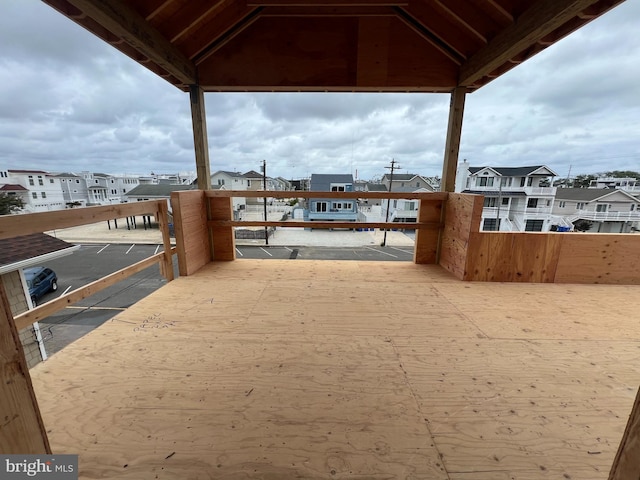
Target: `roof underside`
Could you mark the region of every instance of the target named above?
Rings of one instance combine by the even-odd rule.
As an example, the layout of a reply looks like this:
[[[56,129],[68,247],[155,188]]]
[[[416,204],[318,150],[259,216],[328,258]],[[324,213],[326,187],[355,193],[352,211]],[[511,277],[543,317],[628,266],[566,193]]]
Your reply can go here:
[[[185,90],[192,84],[198,84],[206,91],[404,91],[447,92],[458,86],[477,89],[623,1],[613,0],[218,0],[43,0],[48,4],[179,88]]]

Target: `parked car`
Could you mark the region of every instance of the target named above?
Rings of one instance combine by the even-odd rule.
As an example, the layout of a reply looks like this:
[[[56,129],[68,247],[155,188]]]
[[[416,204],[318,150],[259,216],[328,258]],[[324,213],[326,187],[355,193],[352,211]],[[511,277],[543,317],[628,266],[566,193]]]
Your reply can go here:
[[[30,268],[25,268],[24,271],[25,276],[28,286],[30,295],[32,300],[33,306],[37,306],[37,301],[48,292],[57,290],[57,276],[53,270],[43,267],[32,267]]]

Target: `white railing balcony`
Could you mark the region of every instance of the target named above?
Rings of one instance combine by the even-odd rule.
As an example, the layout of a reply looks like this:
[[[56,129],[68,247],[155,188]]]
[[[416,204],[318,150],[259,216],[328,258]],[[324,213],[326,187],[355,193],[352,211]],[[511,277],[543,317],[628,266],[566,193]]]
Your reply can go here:
[[[631,211],[623,212],[611,211],[605,212],[587,211],[583,210],[575,213],[579,218],[587,220],[598,221],[640,221],[640,211]]]
[[[471,186],[468,190],[493,192],[500,191],[505,194],[516,192],[524,192],[528,196],[555,196],[557,187],[549,187],[515,186],[503,186],[501,187],[496,184],[489,186]]]

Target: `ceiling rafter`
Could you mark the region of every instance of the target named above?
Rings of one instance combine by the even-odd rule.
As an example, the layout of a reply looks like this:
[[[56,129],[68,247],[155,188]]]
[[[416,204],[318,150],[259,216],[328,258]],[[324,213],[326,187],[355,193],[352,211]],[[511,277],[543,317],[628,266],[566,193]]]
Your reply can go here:
[[[171,30],[167,32],[167,36],[172,43],[184,36],[188,34],[208,16],[213,12],[224,4],[225,0],[219,0],[209,4],[204,4],[197,2],[193,2],[180,9],[171,21]]]
[[[197,74],[195,64],[191,61],[170,43],[141,16],[134,11],[120,0],[67,0],[70,4],[82,11],[96,22],[114,34],[123,38],[126,42],[170,74],[186,85],[197,83]]]
[[[466,2],[450,0],[436,0],[435,3],[439,8],[445,11],[461,25],[484,43],[487,43],[487,39],[484,31],[492,30],[489,26],[485,25],[480,26],[478,22],[482,21],[483,17],[475,8],[473,5]]]
[[[461,65],[458,84],[467,86],[472,85],[479,80],[497,69],[528,46],[537,42],[569,20],[575,17],[599,0],[541,0],[520,15],[514,22],[495,37],[485,46]]]

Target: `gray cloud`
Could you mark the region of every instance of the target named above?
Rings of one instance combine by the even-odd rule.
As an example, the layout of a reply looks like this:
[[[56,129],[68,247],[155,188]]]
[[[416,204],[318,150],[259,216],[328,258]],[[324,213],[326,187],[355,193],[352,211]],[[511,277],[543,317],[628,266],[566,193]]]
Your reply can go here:
[[[36,168],[55,171],[84,170],[137,173],[195,170],[188,96],[167,83],[37,0],[0,1],[0,167]],[[467,97],[460,155],[475,165],[526,165],[546,163],[562,175],[615,169],[640,169],[640,84],[640,38],[636,33],[640,15],[640,2],[631,0]],[[392,157],[400,163],[402,170],[430,175],[441,174],[449,101],[447,94],[229,94],[206,94],[211,170],[257,170],[262,160],[267,159],[269,174],[296,177],[316,172],[357,172],[362,179],[383,174]]]

